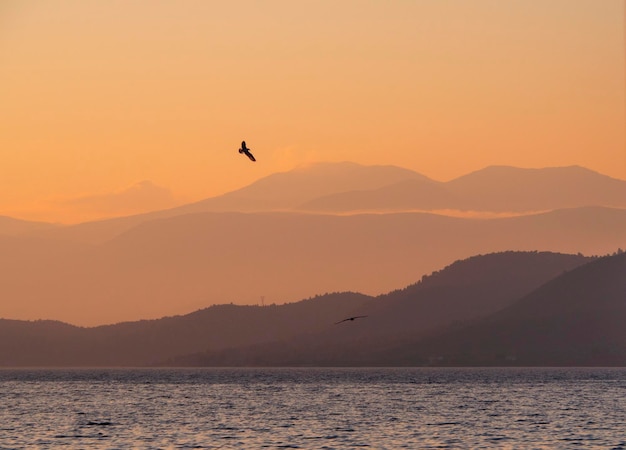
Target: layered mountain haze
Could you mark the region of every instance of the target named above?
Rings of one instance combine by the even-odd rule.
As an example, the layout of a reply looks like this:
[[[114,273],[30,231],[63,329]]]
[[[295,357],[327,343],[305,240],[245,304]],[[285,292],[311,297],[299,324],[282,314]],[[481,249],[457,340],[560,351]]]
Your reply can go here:
[[[540,364],[626,364],[619,324],[624,322],[621,255],[626,247],[626,129],[625,0],[473,1],[185,1],[8,1],[0,2],[0,366],[197,366]],[[75,440],[75,428],[50,435]],[[106,424],[118,430],[118,421],[104,417]],[[479,437],[492,444],[498,436]]]
[[[278,173],[268,176],[240,189],[196,202],[173,208],[128,216],[112,218],[105,220],[86,222],[62,228],[44,235],[48,237],[76,240],[92,243],[102,243],[144,222],[198,212],[250,212],[291,211],[300,210],[299,205],[304,204],[322,195],[361,189],[373,189],[412,179],[430,182],[428,178],[413,171],[393,166],[365,166],[348,162],[341,163],[318,163],[300,167],[291,171]]]
[[[609,253],[626,243],[626,209],[579,205],[590,204],[617,204],[624,183],[580,168],[538,169],[489,168],[448,183],[439,183],[408,170],[390,166],[365,166],[349,163],[315,165],[267,177],[239,190],[212,199],[167,210],[69,226],[57,227],[20,223],[18,235],[3,234],[0,244],[0,292],[0,317],[15,319],[54,319],[78,325],[94,325],[183,314],[211,305],[231,302],[239,304],[284,303],[328,292],[354,291],[376,296],[405,285],[453,261],[484,253],[512,250],[537,250],[592,255]],[[491,191],[511,192],[511,211],[525,204],[531,211],[562,203],[563,189],[575,197],[583,185],[592,195],[568,202],[581,207],[504,218],[474,219],[419,212],[392,212],[407,206],[393,197],[419,188],[421,193],[403,198],[440,202],[431,206],[459,207],[455,200],[472,198],[492,204],[485,179],[495,183]],[[309,204],[331,193],[379,193],[377,213],[327,214],[297,211],[298,205]],[[449,183],[456,186],[457,192],[449,195]]]
[[[365,166],[354,163],[318,163],[271,175],[242,188],[225,194],[173,208],[134,215],[78,224],[44,232],[45,236],[94,243],[102,243],[137,225],[151,220],[201,212],[256,212],[283,211],[317,213],[398,212],[434,212],[439,214],[472,217],[468,212],[491,212],[493,216],[540,212],[555,209],[595,206],[626,208],[626,181],[611,178],[577,166],[560,168],[524,169],[502,166],[493,166],[447,182],[436,181],[414,171],[394,166]]]
[[[343,163],[318,163],[263,178],[250,185],[228,193],[193,203],[163,210],[84,223],[42,231],[40,235],[57,239],[67,239],[90,243],[102,243],[144,222],[198,212],[255,212],[284,211],[318,213],[392,212],[409,212],[422,211],[454,216],[459,215],[471,217],[470,211],[491,211],[493,216],[538,212],[551,209],[596,206],[626,207],[626,181],[613,179],[579,167],[548,169],[519,169],[508,167],[491,167],[448,182],[436,181],[410,170],[392,166],[366,166],[347,162]],[[511,178],[510,172],[518,174]]]
[[[49,318],[82,325],[93,325],[182,314],[213,304],[233,302],[239,304],[258,304],[263,295],[268,303],[282,303],[326,292],[357,291],[373,296],[411,283],[416,279],[455,260],[481,253],[509,250],[545,250],[571,253],[606,254],[626,241],[626,210],[590,208],[581,210],[559,211],[531,216],[487,220],[454,218],[424,213],[370,214],[343,216],[284,213],[197,213],[146,222],[98,246],[43,238],[21,238],[18,245],[8,237],[1,241],[0,265],[13,268],[0,274],[0,297],[15,300],[0,304],[0,316],[17,319]],[[15,265],[14,260],[23,260],[26,254],[36,255],[22,265]],[[44,242],[49,248],[42,257],[38,256]]]

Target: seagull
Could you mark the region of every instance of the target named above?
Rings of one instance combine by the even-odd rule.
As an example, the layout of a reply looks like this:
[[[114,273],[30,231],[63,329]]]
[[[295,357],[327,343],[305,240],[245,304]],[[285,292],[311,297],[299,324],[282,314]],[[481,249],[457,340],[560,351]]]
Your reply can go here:
[[[356,319],[367,317],[368,317],[367,315],[364,315],[360,316],[355,316],[347,318],[335,323],[335,325],[344,322],[349,321],[353,321]]]
[[[246,147],[246,145],[245,141],[242,141],[241,148],[238,150],[240,154],[243,153],[252,161],[256,161],[255,157],[251,154],[249,150],[251,150]]]

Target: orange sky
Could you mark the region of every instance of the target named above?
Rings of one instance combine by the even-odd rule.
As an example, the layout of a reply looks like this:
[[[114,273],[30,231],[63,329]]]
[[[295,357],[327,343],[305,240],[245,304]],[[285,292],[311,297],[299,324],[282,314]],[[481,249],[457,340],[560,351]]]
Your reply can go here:
[[[180,202],[200,199],[237,188],[268,174],[311,161],[353,161],[365,164],[393,164],[409,168],[441,181],[493,164],[533,167],[582,165],[614,177],[626,179],[624,0],[426,0],[344,1],[238,0],[225,2],[156,0],[66,1],[5,0],[0,5],[0,214],[29,219],[71,222],[94,217],[169,206]],[[259,161],[253,164],[236,153],[242,138],[247,141]]]

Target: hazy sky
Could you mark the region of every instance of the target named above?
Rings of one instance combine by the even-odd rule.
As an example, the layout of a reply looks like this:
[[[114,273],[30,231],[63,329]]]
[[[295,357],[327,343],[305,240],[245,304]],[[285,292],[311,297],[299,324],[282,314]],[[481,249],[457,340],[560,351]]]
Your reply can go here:
[[[580,165],[626,180],[624,0],[384,0],[247,1],[81,0],[55,1],[5,0],[0,3],[0,214],[32,219],[70,221],[133,210],[137,203],[152,209],[204,198],[243,186],[263,176],[312,161],[353,161],[365,164],[395,164],[443,181],[494,163],[528,167]],[[259,161],[253,164],[236,152],[244,138]]]

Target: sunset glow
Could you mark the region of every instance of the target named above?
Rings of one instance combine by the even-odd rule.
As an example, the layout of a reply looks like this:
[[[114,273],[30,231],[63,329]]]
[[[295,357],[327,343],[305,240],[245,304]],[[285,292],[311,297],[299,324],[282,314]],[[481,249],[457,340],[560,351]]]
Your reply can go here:
[[[533,167],[580,165],[616,178],[626,179],[624,39],[624,1],[554,0],[547,2],[473,0],[299,2],[109,1],[74,1],[4,1],[0,7],[0,215],[36,220],[70,222],[168,207],[234,190],[266,175],[312,161],[352,161],[364,164],[394,164],[442,181],[494,164]],[[145,204],[98,209],[85,199],[123,198],[123,193],[142,185]],[[238,157],[237,148],[244,138],[259,161],[252,165]]]

